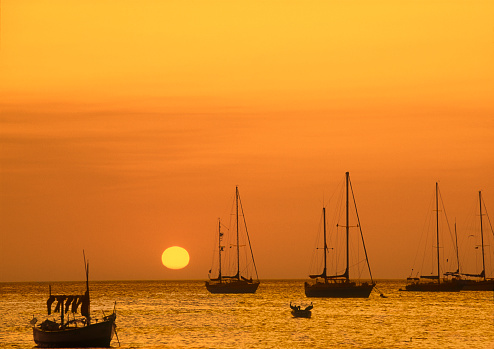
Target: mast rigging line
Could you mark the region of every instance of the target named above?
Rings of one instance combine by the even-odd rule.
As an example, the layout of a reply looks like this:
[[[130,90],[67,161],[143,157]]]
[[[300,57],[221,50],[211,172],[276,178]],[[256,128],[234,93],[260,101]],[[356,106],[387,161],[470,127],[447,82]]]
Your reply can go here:
[[[438,187],[438,194],[441,202],[441,206],[443,213],[444,211],[444,215],[447,225],[449,234],[453,244],[455,252],[456,252],[457,266],[458,272],[460,268],[458,253],[459,254],[458,250],[458,246],[455,242],[456,239],[453,239],[453,236],[451,230],[450,224],[448,219],[446,210],[440,189]],[[443,252],[443,254],[443,263],[445,256]]]
[[[251,244],[250,239],[250,237],[248,233],[247,226],[244,213],[243,210],[243,205],[242,205],[240,196],[238,196],[238,198],[239,204],[243,219],[246,232],[247,238],[249,244],[252,260],[253,266],[254,264],[254,268],[256,275],[256,279],[258,279],[258,274],[257,269],[254,258]]]
[[[493,234],[494,237],[494,232],[490,218],[488,214],[487,209],[485,203],[486,202],[482,199],[483,204],[484,208],[484,213],[485,211],[484,215],[488,217],[487,218],[489,223],[489,225],[491,229],[491,233]]]
[[[360,232],[362,240],[363,247],[366,259],[371,281],[373,281],[370,265],[368,258],[367,252],[366,250],[365,243],[362,230],[360,221],[357,208],[356,201],[354,194],[354,193],[350,178],[348,178],[349,184],[351,191],[357,218],[358,225]]]
[[[218,228],[218,225],[216,225],[216,227],[214,231],[214,246],[213,251],[216,251],[216,249],[218,246],[218,231],[216,231],[216,228]],[[211,258],[211,268],[209,271],[209,275],[213,269],[216,258],[216,253],[213,253],[212,257]],[[221,263],[220,258],[218,258],[219,270],[221,270]],[[220,218],[218,218],[219,224],[220,226],[224,226],[223,225],[221,222]],[[221,254],[221,251],[218,251],[219,254]]]
[[[427,247],[430,234],[429,233],[431,228],[430,227],[432,223],[432,215],[428,213],[425,215],[425,219],[423,224],[419,241],[415,256],[412,265],[411,276],[413,277],[414,270],[417,276],[421,270],[424,270],[424,266],[427,252],[429,251]],[[434,199],[434,194],[430,199],[429,204],[427,208],[427,212],[433,211],[432,210]],[[415,265],[420,262],[417,262],[420,253],[422,255],[422,262],[419,269],[415,270]],[[422,244],[422,240],[424,245],[424,249],[421,248]],[[423,251],[423,255],[419,252]]]

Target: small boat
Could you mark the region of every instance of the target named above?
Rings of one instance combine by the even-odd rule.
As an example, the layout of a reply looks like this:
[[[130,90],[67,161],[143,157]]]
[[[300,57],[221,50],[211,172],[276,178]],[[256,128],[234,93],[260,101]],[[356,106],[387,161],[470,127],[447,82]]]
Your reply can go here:
[[[218,220],[218,274],[216,278],[211,277],[211,269],[209,272],[209,280],[205,284],[206,288],[210,293],[217,294],[240,294],[255,293],[260,283],[258,277],[252,249],[241,202],[238,187],[236,187],[235,198],[235,242],[230,245],[228,251],[233,247],[233,253],[228,253],[226,256],[232,259],[228,265],[236,265],[235,271],[230,271],[230,275],[223,275],[222,270],[222,253],[226,252],[223,240],[224,234],[221,229],[222,225],[220,220]],[[249,249],[243,248],[241,252],[241,248],[239,220],[240,214],[242,217],[245,236],[245,240],[241,247],[248,245]],[[251,261],[246,263],[241,270],[240,256],[243,251],[244,255],[242,260]],[[256,276],[254,280],[249,273],[252,273],[252,268]]]
[[[488,278],[486,275],[485,248],[483,226],[483,215],[487,215],[487,211],[488,210],[484,209],[485,213],[484,214],[482,208],[484,203],[484,207],[485,209],[485,203],[482,199],[482,194],[479,190],[479,198],[480,236],[481,242],[480,246],[476,246],[476,248],[481,247],[482,265],[482,271],[477,274],[462,273],[463,277],[464,276],[468,278],[462,280],[463,284],[463,290],[468,291],[494,291],[494,278]]]
[[[48,348],[101,347],[109,347],[114,334],[116,334],[116,317],[115,306],[112,313],[104,317],[100,320],[94,319],[90,316],[90,307],[89,284],[88,280],[89,266],[84,255],[84,259],[86,274],[86,292],[82,295],[51,295],[51,285],[47,302],[48,315],[52,314],[52,305],[57,301],[54,312],[60,312],[60,322],[47,319],[36,326],[37,319],[33,318],[30,323],[33,329],[33,338],[37,347]],[[75,314],[80,306],[81,318],[75,318]],[[74,315],[72,320],[68,315],[66,320],[64,315],[70,312]]]
[[[291,313],[293,317],[302,318],[311,318],[311,310],[313,309],[313,305],[312,303],[308,306],[303,309],[299,306],[292,305],[291,301],[290,303]]]
[[[376,284],[373,280],[363,238],[360,222],[356,208],[355,199],[353,195],[353,189],[351,190],[357,221],[357,226],[360,230],[360,234],[366,261],[370,277],[370,282],[358,282],[350,279],[350,270],[349,237],[350,233],[349,210],[349,190],[351,187],[349,172],[346,172],[345,178],[346,200],[346,222],[344,226],[346,233],[346,268],[343,273],[334,275],[328,275],[327,268],[327,260],[328,248],[326,235],[326,210],[323,206],[323,226],[324,230],[323,237],[324,238],[323,251],[324,264],[322,273],[308,276],[312,279],[315,279],[315,283],[305,282],[304,286],[306,297],[313,297],[342,298],[368,298]]]
[[[399,289],[402,291],[427,292],[458,292],[464,287],[459,274],[459,264],[457,243],[455,246],[457,268],[456,271],[443,273],[441,278],[440,255],[440,248],[441,250],[439,235],[439,191],[438,184],[436,181],[435,190],[435,219],[436,223],[435,228],[435,235],[436,239],[435,243],[436,251],[436,257],[437,275],[428,275],[412,276],[407,278],[407,283],[404,289]],[[441,208],[444,212],[444,207]]]

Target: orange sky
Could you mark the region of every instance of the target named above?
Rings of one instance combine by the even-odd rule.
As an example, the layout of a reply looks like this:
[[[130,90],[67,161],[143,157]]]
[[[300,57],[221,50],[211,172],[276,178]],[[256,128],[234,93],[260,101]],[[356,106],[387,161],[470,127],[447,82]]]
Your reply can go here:
[[[213,1],[86,1],[82,2],[3,0],[0,5],[0,281],[83,280],[81,249],[90,257],[92,279],[205,279],[211,264],[217,219],[228,214],[235,185],[239,185],[260,278],[304,278],[308,273],[324,197],[329,198],[347,170],[351,174],[374,277],[405,278],[410,272],[435,181],[439,181],[450,221],[457,220],[459,233],[482,189],[490,215],[494,210],[494,3],[490,1],[257,1],[241,2]],[[172,244],[185,247],[191,255],[190,265],[182,271],[166,270],[161,264],[161,252]]]

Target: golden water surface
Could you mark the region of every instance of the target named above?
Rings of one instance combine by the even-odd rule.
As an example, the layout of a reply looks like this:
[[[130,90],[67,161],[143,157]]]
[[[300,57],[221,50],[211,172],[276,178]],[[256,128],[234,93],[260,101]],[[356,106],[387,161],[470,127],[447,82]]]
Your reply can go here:
[[[91,282],[91,310],[95,317],[111,311],[116,300],[118,341],[115,336],[111,347],[133,348],[323,348],[494,348],[494,292],[425,293],[401,292],[404,282],[400,280],[379,280],[377,287],[387,298],[380,297],[378,292],[373,292],[369,299],[307,299],[303,290],[303,280],[263,280],[255,295],[212,295],[207,292],[202,281],[131,281]],[[34,348],[31,329],[29,322],[34,315],[40,321],[45,317],[48,283],[0,283],[0,343],[3,348]],[[311,319],[292,319],[289,306],[290,301],[300,304],[314,303]],[[85,285],[81,282],[52,283],[52,293],[83,293]]]

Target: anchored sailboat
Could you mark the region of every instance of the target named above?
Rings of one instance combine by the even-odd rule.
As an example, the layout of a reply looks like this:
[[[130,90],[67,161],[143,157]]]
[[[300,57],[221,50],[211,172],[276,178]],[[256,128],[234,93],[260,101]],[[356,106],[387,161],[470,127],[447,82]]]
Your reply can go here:
[[[478,274],[471,274],[461,273],[465,276],[474,279],[467,279],[463,280],[464,285],[463,290],[472,291],[494,291],[494,278],[487,278],[486,273],[485,250],[483,228],[483,215],[487,215],[487,210],[485,210],[485,214],[483,213],[482,206],[486,204],[482,199],[482,194],[479,190],[479,203],[480,231],[481,243],[482,267],[482,271]]]
[[[326,211],[324,206],[323,209],[324,241],[323,251],[324,263],[322,274],[310,275],[310,279],[315,279],[315,283],[305,282],[304,286],[306,297],[350,298],[368,298],[372,290],[376,284],[373,280],[368,259],[360,223],[356,207],[356,203],[350,181],[349,172],[346,172],[345,180],[346,196],[346,223],[344,227],[346,228],[346,267],[344,272],[339,275],[328,275],[327,262],[327,256],[328,250],[326,234]],[[358,283],[350,279],[350,265],[349,242],[350,223],[349,220],[349,189],[351,189],[352,196],[359,229],[360,229],[361,237],[371,281],[369,282]]]
[[[437,275],[423,275],[413,277],[413,276],[407,278],[407,284],[404,291],[440,292],[456,292],[461,290],[463,286],[459,276],[459,266],[457,245],[456,244],[457,269],[453,272],[445,272],[441,278],[440,255],[439,224],[439,193],[438,184],[436,181],[435,192],[436,232],[436,243]]]
[[[234,252],[230,257],[233,255],[236,270],[234,275],[223,275],[222,257],[222,253],[226,252],[223,243],[224,234],[221,230],[222,226],[220,220],[218,223],[218,275],[214,278],[211,277],[211,269],[210,272],[209,281],[206,281],[206,287],[209,292],[219,294],[230,294],[255,293],[260,283],[258,277],[251,246],[239,193],[238,187],[236,187],[235,200],[235,221],[236,243],[230,247],[235,247]],[[241,259],[239,218],[240,214],[242,216],[245,233],[250,253],[247,253],[246,258],[252,262],[245,264],[241,270]],[[253,267],[256,278],[254,279],[248,275],[248,270]]]

